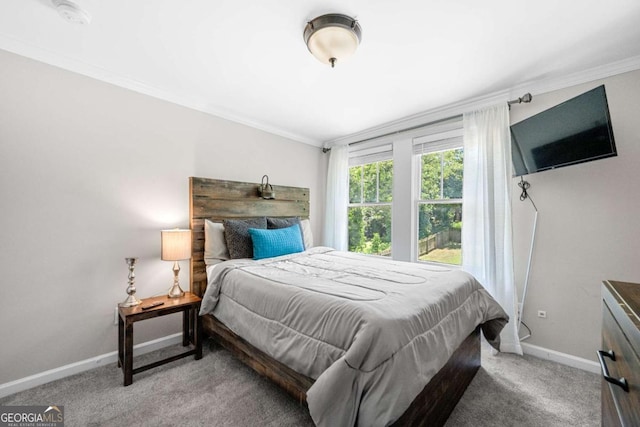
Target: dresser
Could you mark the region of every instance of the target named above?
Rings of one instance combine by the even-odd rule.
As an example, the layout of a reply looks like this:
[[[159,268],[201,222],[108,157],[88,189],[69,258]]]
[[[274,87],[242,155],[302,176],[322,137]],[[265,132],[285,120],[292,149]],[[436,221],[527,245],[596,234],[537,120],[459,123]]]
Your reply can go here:
[[[602,372],[601,398],[602,406],[602,426],[640,426],[640,284],[621,282],[609,280],[603,282],[602,295],[603,302],[602,307],[603,324],[602,329],[602,349],[597,352]]]

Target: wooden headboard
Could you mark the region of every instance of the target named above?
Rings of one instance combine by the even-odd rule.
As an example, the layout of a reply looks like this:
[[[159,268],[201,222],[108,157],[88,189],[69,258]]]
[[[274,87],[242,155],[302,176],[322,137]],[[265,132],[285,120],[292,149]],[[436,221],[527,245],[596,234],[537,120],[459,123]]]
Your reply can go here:
[[[309,218],[309,188],[304,188],[273,185],[276,199],[266,200],[259,197],[258,192],[259,183],[249,183],[193,177],[189,177],[189,197],[190,227],[192,231],[192,255],[190,263],[190,291],[202,297],[207,286],[206,269],[204,261],[204,220],[208,219],[216,222],[232,218],[244,218],[261,216],[276,217],[299,217],[304,219]]]

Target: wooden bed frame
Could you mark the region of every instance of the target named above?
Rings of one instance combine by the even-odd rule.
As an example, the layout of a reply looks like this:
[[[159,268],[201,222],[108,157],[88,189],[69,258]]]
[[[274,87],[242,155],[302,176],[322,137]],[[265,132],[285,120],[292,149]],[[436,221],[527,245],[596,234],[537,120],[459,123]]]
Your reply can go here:
[[[204,220],[220,221],[230,218],[243,218],[259,216],[309,218],[309,188],[273,186],[276,196],[275,200],[263,200],[258,195],[258,184],[191,177],[189,183],[190,226],[192,231],[191,292],[203,296],[207,283],[204,256]],[[393,425],[398,426],[443,426],[480,366],[480,334],[478,326],[463,342],[445,365],[430,381],[405,412]],[[212,315],[205,315],[202,320],[205,333],[214,339],[252,369],[276,383],[300,402],[306,405],[306,393],[315,380],[298,373],[259,350],[234,333]]]

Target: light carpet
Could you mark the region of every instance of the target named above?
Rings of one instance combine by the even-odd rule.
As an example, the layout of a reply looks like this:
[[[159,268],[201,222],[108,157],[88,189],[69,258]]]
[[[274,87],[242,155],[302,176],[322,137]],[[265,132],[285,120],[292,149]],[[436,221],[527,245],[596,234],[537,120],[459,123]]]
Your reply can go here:
[[[196,361],[190,357],[135,375],[133,385],[122,387],[122,371],[112,364],[56,381],[0,399],[0,405],[64,405],[66,426],[250,426],[313,426],[307,410],[276,386],[249,369],[218,345],[209,342],[205,347],[203,359]],[[469,426],[600,426],[600,379],[598,375],[528,356],[521,357],[509,354],[492,355],[487,346],[483,346],[482,366],[448,421],[446,427]],[[134,367],[182,351],[182,347],[175,346],[134,358]]]

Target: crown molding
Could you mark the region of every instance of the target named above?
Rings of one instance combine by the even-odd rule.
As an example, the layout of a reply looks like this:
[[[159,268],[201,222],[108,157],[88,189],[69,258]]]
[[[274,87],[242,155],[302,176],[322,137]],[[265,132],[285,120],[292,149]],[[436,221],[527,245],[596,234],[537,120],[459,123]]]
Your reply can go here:
[[[450,104],[383,124],[325,142],[323,146],[327,148],[338,145],[344,145],[395,134],[418,126],[436,122],[499,103],[521,96],[526,92],[537,94],[542,94],[593,81],[640,69],[640,55],[611,63],[558,77],[534,80],[517,85],[508,89]]]
[[[293,141],[317,147],[328,147],[353,143],[396,133],[412,128],[456,116],[472,110],[479,109],[515,98],[526,92],[541,94],[640,69],[640,55],[630,58],[558,77],[534,80],[517,85],[508,89],[442,106],[337,138],[323,142],[303,135],[292,133],[264,123],[256,121],[219,107],[213,107],[207,100],[193,98],[167,91],[73,58],[0,34],[0,48],[7,51],[92,78],[162,100],[289,139]]]
[[[640,55],[614,62],[553,78],[535,80],[517,86],[515,90],[524,90],[538,94],[542,94],[598,80],[603,79],[628,72],[635,71],[640,69]]]
[[[188,97],[161,89],[79,60],[4,35],[0,35],[0,49],[66,70],[139,93],[227,120],[244,125],[298,142],[318,147],[322,147],[322,141],[316,140],[303,135],[295,134],[273,126],[247,118],[222,108],[211,106],[207,100]]]

